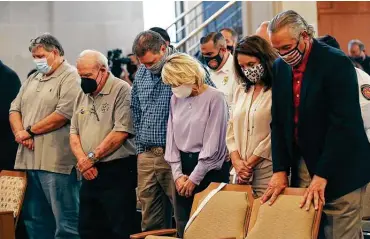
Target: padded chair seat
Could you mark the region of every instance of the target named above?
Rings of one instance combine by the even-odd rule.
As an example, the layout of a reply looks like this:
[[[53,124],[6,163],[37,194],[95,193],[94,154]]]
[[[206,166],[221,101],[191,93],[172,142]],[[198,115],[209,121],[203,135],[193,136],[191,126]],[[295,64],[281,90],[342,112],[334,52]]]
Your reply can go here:
[[[14,216],[15,218],[18,214],[23,196],[25,184],[25,180],[23,178],[19,177],[1,176],[0,179],[0,211],[12,211],[14,212]]]
[[[257,199],[253,206],[251,222],[253,224],[249,226],[252,228],[245,239],[259,239],[266,238],[273,239],[277,238],[292,239],[312,239],[314,221],[316,213],[312,204],[309,211],[299,208],[299,204],[302,199],[302,196],[285,195],[280,195],[273,205],[271,207],[266,203],[261,205]]]

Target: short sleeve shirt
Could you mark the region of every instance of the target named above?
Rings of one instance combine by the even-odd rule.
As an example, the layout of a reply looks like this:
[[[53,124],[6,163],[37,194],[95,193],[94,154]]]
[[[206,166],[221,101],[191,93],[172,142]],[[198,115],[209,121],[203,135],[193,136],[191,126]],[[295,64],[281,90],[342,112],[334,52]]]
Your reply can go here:
[[[238,85],[233,67],[233,61],[234,63],[233,57],[230,53],[227,60],[224,65],[220,70],[216,71],[211,70],[210,72],[211,76],[211,79],[219,90],[223,92],[228,105],[230,111],[232,107],[233,97],[234,94]]]
[[[77,84],[79,76],[75,68],[64,61],[49,77],[37,72],[30,76],[23,84],[17,96],[11,104],[10,113],[18,111],[21,115],[24,128],[34,125],[54,112],[59,114],[70,120],[72,116],[74,102],[81,87]],[[76,160],[70,148],[69,141],[69,131],[70,125],[69,123],[64,126],[51,132],[40,135],[34,137],[34,151],[30,150],[22,145],[19,145],[18,151],[16,157],[15,168],[29,170],[41,170],[58,173],[69,174],[76,163]]]
[[[85,94],[81,91],[78,96],[75,103],[73,116],[71,122],[71,126],[70,133],[79,135],[82,147],[86,154],[89,152],[94,151],[107,136],[111,131],[124,132],[128,133],[130,137],[124,142],[122,146],[113,153],[106,157],[100,160],[100,162],[106,162],[121,158],[125,158],[136,154],[134,143],[132,137],[134,134],[133,124],[130,107],[131,97],[131,87],[124,81],[114,77],[111,72],[106,82],[100,93],[95,96],[89,94]]]
[[[369,141],[370,143],[370,76],[365,72],[357,68],[355,68],[357,75],[358,82],[360,95],[359,97],[360,101],[361,111],[364,124],[364,127]]]

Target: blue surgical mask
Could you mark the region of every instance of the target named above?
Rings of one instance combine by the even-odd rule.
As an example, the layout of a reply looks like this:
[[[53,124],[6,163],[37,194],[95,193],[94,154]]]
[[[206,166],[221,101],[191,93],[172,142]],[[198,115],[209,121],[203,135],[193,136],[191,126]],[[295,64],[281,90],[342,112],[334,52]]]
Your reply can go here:
[[[47,59],[49,56],[48,57],[39,59],[34,59],[34,62],[36,66],[36,69],[41,73],[46,74],[50,72],[52,67],[48,65],[47,60]]]

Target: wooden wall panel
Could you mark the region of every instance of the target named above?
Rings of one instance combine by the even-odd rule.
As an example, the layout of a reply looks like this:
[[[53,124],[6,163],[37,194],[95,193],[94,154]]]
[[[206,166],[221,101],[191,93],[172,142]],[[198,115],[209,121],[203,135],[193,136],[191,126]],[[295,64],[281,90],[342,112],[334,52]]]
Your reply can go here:
[[[370,19],[370,2],[329,2],[325,1],[323,2],[317,2],[318,16],[318,35],[321,36],[329,34],[335,37],[340,44],[343,51],[348,53],[347,44],[352,39],[359,39],[364,42],[365,46],[370,50],[370,33],[369,29]]]

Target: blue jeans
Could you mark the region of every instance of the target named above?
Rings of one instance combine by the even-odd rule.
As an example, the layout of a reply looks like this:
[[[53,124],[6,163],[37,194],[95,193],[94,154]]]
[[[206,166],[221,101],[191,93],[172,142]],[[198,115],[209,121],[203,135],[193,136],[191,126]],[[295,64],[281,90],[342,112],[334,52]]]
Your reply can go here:
[[[70,175],[34,170],[27,171],[27,175],[28,183],[23,208],[24,222],[28,233],[29,239],[79,239],[78,228],[79,199],[80,181],[77,180],[76,170],[74,168]]]

